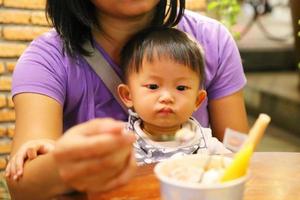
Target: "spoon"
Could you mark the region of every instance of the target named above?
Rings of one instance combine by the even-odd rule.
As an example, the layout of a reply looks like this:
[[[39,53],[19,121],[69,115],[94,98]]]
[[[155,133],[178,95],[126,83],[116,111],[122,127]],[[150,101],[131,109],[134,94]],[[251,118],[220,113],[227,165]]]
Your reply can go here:
[[[201,183],[203,179],[204,175],[204,174],[208,169],[211,163],[212,157],[216,152],[216,148],[215,146],[209,154],[208,153],[208,158],[206,159],[204,164],[203,167],[203,173],[201,173],[198,181],[199,182]]]

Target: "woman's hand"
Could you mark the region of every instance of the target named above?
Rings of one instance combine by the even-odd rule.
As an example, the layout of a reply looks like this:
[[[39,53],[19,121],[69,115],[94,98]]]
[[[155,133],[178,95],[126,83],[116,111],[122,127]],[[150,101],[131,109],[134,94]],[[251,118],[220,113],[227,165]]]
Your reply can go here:
[[[134,135],[125,133],[124,128],[124,123],[110,119],[96,119],[76,126],[67,131],[57,142],[54,152],[54,157],[57,162],[58,171],[63,181],[72,188],[76,190],[92,193],[104,191],[124,183],[132,176],[135,166],[134,156],[132,152],[132,144],[135,140]]]

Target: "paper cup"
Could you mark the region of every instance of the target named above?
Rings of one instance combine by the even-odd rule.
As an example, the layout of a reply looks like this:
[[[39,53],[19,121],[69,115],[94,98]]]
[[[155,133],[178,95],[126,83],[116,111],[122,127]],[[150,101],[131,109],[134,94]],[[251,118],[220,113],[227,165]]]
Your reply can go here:
[[[208,184],[187,182],[170,177],[170,173],[175,169],[179,167],[191,166],[194,167],[203,167],[208,156],[209,155],[193,154],[194,155],[189,155],[178,158],[171,159],[163,161],[155,166],[154,171],[156,175],[160,181],[160,187],[162,200],[242,200],[246,181],[248,179],[248,175],[242,177],[234,180],[222,183],[218,183]],[[232,160],[232,158],[217,156],[212,156],[211,161],[212,164],[221,161],[223,162],[226,167]]]

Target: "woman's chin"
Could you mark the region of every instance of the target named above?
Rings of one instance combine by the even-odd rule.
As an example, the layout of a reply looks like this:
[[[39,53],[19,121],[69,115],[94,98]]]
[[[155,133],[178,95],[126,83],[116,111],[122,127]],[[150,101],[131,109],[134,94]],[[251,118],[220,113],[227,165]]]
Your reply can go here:
[[[133,18],[142,16],[152,11],[156,6],[159,1],[157,0],[138,0],[140,1],[134,0],[124,0],[124,2],[122,4],[122,8],[120,8],[119,13],[119,14],[125,16],[123,17],[128,17]]]

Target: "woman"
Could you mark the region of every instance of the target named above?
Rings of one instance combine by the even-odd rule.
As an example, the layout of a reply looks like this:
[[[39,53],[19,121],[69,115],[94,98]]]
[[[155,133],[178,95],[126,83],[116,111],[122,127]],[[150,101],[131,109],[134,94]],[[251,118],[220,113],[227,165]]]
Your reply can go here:
[[[17,183],[8,179],[9,186],[12,196],[17,200],[22,193],[22,199],[46,199],[73,190],[78,190],[86,192],[97,192],[109,189],[126,182],[131,176],[134,164],[131,158],[131,145],[134,139],[128,134],[122,134],[122,123],[106,117],[110,117],[119,120],[127,121],[127,115],[97,75],[81,56],[89,53],[83,47],[84,43],[91,42],[109,63],[119,76],[122,76],[120,67],[118,67],[120,50],[130,37],[137,32],[150,26],[174,26],[188,33],[201,43],[206,53],[206,78],[205,87],[208,93],[208,98],[200,109],[194,115],[204,127],[211,126],[215,136],[222,139],[225,126],[244,132],[248,129],[243,99],[242,90],[245,84],[245,79],[238,51],[231,37],[224,27],[215,21],[191,12],[183,13],[185,1],[171,0],[168,6],[166,0],[109,0],[78,0],[74,1],[58,0],[47,0],[47,12],[54,25],[55,29],[35,40],[21,57],[14,72],[12,93],[16,111],[16,131],[11,155],[13,159],[18,159],[13,156],[25,142],[32,141],[36,139],[51,139],[55,144],[55,150],[38,157],[25,165],[23,177]],[[88,121],[95,118],[99,119]]]

